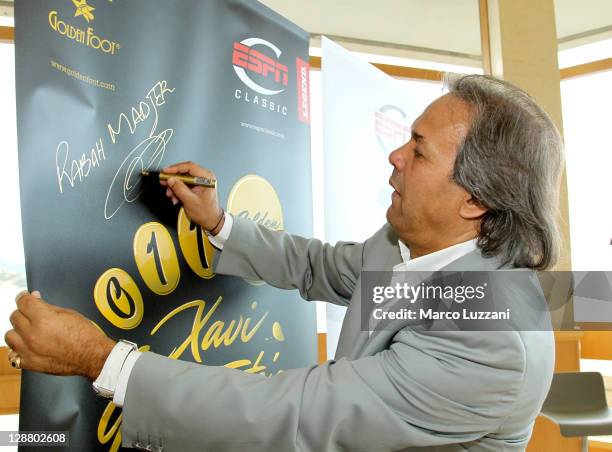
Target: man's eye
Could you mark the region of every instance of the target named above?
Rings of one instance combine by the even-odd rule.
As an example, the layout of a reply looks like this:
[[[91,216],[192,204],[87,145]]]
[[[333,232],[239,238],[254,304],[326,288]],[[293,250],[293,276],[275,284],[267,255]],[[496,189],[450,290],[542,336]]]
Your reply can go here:
[[[424,156],[416,149],[414,149],[414,155],[416,158],[420,158]]]

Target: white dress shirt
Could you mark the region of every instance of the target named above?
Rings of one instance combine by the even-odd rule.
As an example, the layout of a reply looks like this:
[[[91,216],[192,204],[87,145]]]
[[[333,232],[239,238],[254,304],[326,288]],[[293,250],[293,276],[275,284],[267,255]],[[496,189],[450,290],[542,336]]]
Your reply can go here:
[[[403,242],[398,241],[403,262],[393,267],[393,271],[437,271],[459,258],[476,249],[476,239],[468,241],[451,246],[433,253],[412,259],[408,248]],[[105,365],[99,377],[99,380],[118,382],[114,388],[113,403],[118,407],[123,407],[130,374],[137,360],[143,354],[138,351],[131,351],[120,365],[114,360],[114,365]],[[229,237],[233,226],[233,218],[231,214],[225,213],[225,221],[223,227],[217,235],[208,237],[211,244],[221,250]],[[116,346],[111,353],[119,353]],[[113,362],[108,356],[107,362]]]
[[[398,240],[399,247],[403,262],[393,267],[393,271],[437,271],[446,266],[455,260],[475,250],[477,238],[469,240],[417,258],[411,258],[409,248],[402,242]]]
[[[402,241],[398,240],[402,262],[393,267],[393,272],[402,272],[406,271],[423,272],[434,272],[439,270],[446,266],[455,260],[475,250],[477,239],[472,239],[420,257],[412,258],[409,249]],[[396,282],[403,282],[406,278],[399,275],[391,279],[391,287]],[[368,334],[371,336],[373,332],[371,329]],[[418,276],[425,279],[423,274]],[[376,326],[370,325],[370,329]]]

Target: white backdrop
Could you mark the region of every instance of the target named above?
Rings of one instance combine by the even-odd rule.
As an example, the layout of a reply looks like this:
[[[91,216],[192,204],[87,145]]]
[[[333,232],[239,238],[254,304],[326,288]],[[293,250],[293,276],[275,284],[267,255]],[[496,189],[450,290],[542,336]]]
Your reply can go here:
[[[612,72],[607,71],[563,81],[561,85],[567,169],[572,263],[572,270],[589,270],[612,271],[612,147],[610,143],[610,118],[612,118],[612,93],[609,86],[612,81]],[[612,322],[612,302],[574,297],[574,320],[582,322]]]
[[[323,84],[323,151],[324,195],[324,239],[332,244],[340,240],[363,241],[386,223],[385,213],[390,203],[391,188],[388,183],[392,168],[388,161],[388,154],[409,139],[411,124],[427,105],[441,94],[442,87],[441,83],[399,81],[385,74],[368,63],[328,39],[323,38]],[[326,307],[327,316],[328,358],[333,357],[345,309],[329,304]]]

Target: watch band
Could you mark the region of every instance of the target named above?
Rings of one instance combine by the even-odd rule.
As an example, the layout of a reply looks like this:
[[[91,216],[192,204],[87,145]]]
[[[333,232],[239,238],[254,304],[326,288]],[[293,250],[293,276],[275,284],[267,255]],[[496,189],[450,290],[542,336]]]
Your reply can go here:
[[[113,398],[119,377],[120,372],[126,359],[131,352],[135,351],[139,348],[135,343],[125,340],[120,340],[114,347],[106,360],[98,378],[91,384],[97,395],[107,398]]]

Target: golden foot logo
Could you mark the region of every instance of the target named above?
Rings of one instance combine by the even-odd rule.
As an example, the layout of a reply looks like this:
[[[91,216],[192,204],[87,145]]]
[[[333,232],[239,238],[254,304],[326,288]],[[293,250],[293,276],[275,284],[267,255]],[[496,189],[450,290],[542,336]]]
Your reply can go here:
[[[94,15],[91,13],[96,9],[91,6],[87,4],[87,0],[72,0],[76,8],[75,17],[82,16],[88,23],[94,19]]]
[[[96,34],[92,26],[87,26],[87,29],[80,28],[62,19],[56,10],[49,11],[49,24],[52,30],[59,34],[80,44],[83,44],[90,48],[100,51],[104,53],[114,55],[121,47],[120,43],[104,38]],[[86,0],[71,0],[76,9],[74,17],[82,16],[85,21],[89,24],[94,20],[93,10],[97,9],[89,5]]]

